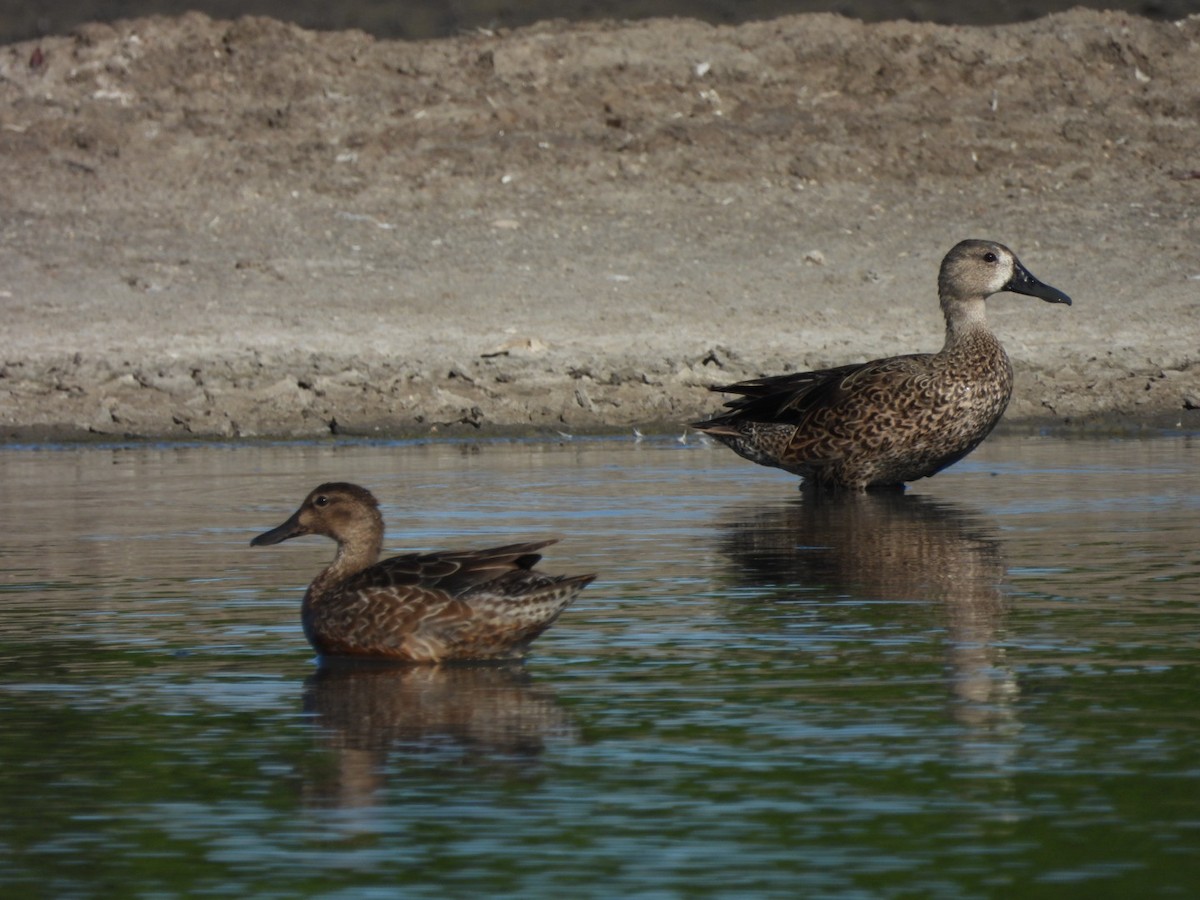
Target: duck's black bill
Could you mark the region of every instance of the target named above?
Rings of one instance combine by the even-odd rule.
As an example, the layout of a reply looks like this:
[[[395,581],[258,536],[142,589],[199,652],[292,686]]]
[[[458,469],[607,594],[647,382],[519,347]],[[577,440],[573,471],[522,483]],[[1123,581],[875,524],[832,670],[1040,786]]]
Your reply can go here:
[[[304,533],[300,527],[297,513],[277,527],[257,536],[250,541],[251,546],[273,545]]]
[[[1031,273],[1018,263],[1015,267],[1014,276],[1003,289],[1009,291],[1039,298],[1047,302],[1071,305],[1071,298],[1061,291],[1038,280]]]

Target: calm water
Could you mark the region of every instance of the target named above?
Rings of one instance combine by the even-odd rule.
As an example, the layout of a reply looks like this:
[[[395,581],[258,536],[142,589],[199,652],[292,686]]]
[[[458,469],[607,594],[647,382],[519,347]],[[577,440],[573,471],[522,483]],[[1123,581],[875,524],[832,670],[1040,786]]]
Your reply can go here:
[[[799,495],[789,477],[743,463],[726,450],[662,441],[37,449],[0,449],[0,665],[0,894],[17,897],[681,897],[1200,897],[1200,438],[1134,441],[995,438],[957,467],[898,496],[817,502]],[[368,484],[383,501],[390,549],[424,549],[560,534],[545,565],[550,571],[602,573],[521,666],[319,672],[299,628],[298,606],[305,583],[330,556],[333,544],[314,537],[251,550],[249,537],[283,520],[313,485],[334,478]]]

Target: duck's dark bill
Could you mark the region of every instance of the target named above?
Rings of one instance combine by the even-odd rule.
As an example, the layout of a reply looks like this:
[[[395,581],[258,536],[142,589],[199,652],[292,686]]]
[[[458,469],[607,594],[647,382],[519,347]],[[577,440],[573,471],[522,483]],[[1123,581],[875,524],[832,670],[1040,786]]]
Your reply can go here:
[[[251,546],[259,546],[276,544],[293,537],[303,534],[299,527],[298,514],[293,516],[277,527],[257,536],[250,541]]]
[[[1004,289],[1005,290],[1039,298],[1049,302],[1071,305],[1071,298],[1061,291],[1038,280],[1031,273],[1018,263],[1015,267],[1014,275]]]

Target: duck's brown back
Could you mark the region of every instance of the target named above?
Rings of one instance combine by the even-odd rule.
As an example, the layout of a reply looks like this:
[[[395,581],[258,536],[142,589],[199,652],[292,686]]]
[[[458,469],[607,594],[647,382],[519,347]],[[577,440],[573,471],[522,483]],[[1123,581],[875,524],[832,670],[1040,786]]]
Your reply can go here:
[[[301,618],[309,641],[321,655],[381,657],[414,662],[509,658],[523,655],[529,643],[546,629],[594,576],[554,576],[532,571],[540,558],[536,552],[551,541],[474,551],[437,554],[413,554],[387,559],[336,584],[313,583],[305,597]]]

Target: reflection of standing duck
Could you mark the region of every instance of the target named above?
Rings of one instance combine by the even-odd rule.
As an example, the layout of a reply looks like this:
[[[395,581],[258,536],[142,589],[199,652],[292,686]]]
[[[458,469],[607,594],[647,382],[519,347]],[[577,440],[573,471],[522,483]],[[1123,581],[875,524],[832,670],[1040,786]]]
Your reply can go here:
[[[820,487],[858,489],[898,485],[932,475],[969,454],[991,431],[1007,407],[1012,391],[1013,374],[1009,358],[985,319],[985,299],[1005,290],[1033,296],[1049,302],[1071,304],[1068,295],[1035,279],[1008,248],[991,241],[967,240],[955,245],[943,260],[937,284],[946,324],[945,342],[940,352],[899,356],[823,370],[763,378],[713,388],[737,396],[725,404],[729,410],[692,426],[724,442],[738,454],[754,462],[784,469]]]
[[[805,493],[785,504],[754,512],[727,528],[723,549],[738,564],[733,571],[737,579],[772,585],[795,584],[826,587],[836,592],[904,600],[942,600],[1000,611],[1003,603],[999,588],[1006,571],[1000,543],[980,516],[950,504],[898,491],[834,497]]]
[[[398,666],[376,664],[343,664],[322,667],[305,682],[304,708],[322,734],[322,742],[337,752],[337,778],[314,783],[315,793],[342,806],[369,806],[384,780],[384,765],[389,752],[448,757],[457,763],[467,758],[479,763],[526,763],[540,755],[549,741],[575,741],[577,730],[550,690],[533,685],[521,664],[491,665]]]
[[[306,592],[302,607],[302,621],[307,639],[321,655],[372,657],[419,663],[459,660],[509,659],[519,657],[595,576],[555,576],[533,570],[541,558],[537,551],[555,542],[551,540],[481,550],[402,555],[379,561],[384,529],[377,502],[368,490],[350,483],[326,483],[313,490],[287,522],[253,539],[252,546],[275,544],[297,536],[316,534],[332,537],[339,545],[333,562],[316,577]]]
[[[997,709],[1009,708],[1017,684],[1004,662],[1004,650],[996,645],[996,636],[1003,623],[1006,606],[1002,586],[1007,571],[1001,543],[984,517],[951,504],[900,491],[831,497],[817,493],[804,493],[786,503],[765,510],[755,509],[728,527],[722,547],[733,563],[728,572],[737,582],[787,590],[788,595],[812,600],[814,590],[837,597],[934,602],[944,611],[949,642],[947,658],[956,697],[966,703],[959,715],[995,718]]]

